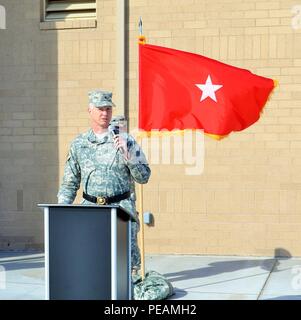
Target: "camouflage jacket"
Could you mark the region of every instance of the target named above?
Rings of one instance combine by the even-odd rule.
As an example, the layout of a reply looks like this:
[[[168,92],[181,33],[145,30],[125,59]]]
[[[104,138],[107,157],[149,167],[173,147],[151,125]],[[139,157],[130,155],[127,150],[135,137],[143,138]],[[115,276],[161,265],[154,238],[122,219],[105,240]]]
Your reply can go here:
[[[120,201],[119,205],[136,215],[135,203],[134,182],[142,184],[147,183],[151,172],[144,153],[131,135],[124,133],[122,137],[126,139],[128,151],[130,155],[130,160],[125,160],[122,154],[115,149],[112,135],[108,133],[100,141],[91,128],[89,131],[80,135],[72,142],[65,166],[63,180],[58,193],[58,203],[70,204],[74,201],[77,192],[82,182],[83,191],[88,194],[94,196],[105,196],[109,197],[131,191],[131,197],[127,199]],[[86,200],[82,200],[81,204],[92,204]]]

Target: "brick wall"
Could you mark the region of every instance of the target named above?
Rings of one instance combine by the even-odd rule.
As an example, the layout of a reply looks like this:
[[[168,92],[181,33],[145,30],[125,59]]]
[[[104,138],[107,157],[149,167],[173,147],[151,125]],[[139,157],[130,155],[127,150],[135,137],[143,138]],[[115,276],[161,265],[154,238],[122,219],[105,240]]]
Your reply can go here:
[[[255,125],[240,133],[235,133],[220,142],[205,137],[205,161],[203,174],[198,176],[187,176],[182,166],[152,165],[153,175],[149,184],[144,188],[145,196],[145,209],[152,211],[155,217],[155,226],[146,228],[146,252],[161,253],[259,255],[272,255],[276,253],[301,256],[300,182],[301,136],[301,94],[301,71],[300,67],[301,49],[301,29],[296,30],[292,28],[292,7],[298,3],[294,1],[251,1],[243,2],[238,0],[218,1],[173,0],[165,1],[131,1],[129,28],[130,32],[130,114],[133,126],[137,123],[137,49],[136,44],[138,16],[143,16],[144,32],[148,43],[171,47],[204,55],[232,65],[248,69],[255,73],[278,80],[281,83],[266,106],[261,118]]]
[[[34,249],[43,247],[43,222],[42,211],[36,207],[38,203],[55,203],[58,187],[62,177],[63,167],[71,140],[80,132],[88,130],[87,93],[90,89],[102,87],[114,91],[115,80],[115,1],[98,0],[97,24],[89,23],[77,23],[75,29],[68,23],[59,23],[55,24],[41,23],[40,0],[4,0],[0,2],[7,10],[7,29],[0,32],[0,207],[0,249]]]
[[[6,7],[6,30],[0,30],[0,182],[0,249],[17,249],[40,248],[43,241],[43,228],[42,211],[36,208],[37,203],[54,200],[53,192],[56,187],[58,177],[57,130],[57,84],[56,80],[57,60],[56,56],[57,48],[57,40],[55,36],[42,34],[39,29],[40,9],[37,1],[0,1]]]
[[[301,256],[301,220],[299,212],[301,195],[301,111],[301,30],[292,28],[292,7],[299,2],[289,0],[269,1],[253,0],[245,2],[238,0],[184,0],[148,1],[132,0],[126,2],[129,17],[127,22],[129,60],[127,79],[131,130],[137,127],[137,76],[138,52],[137,48],[138,20],[142,16],[145,36],[150,43],[198,53],[278,80],[280,84],[267,104],[260,120],[254,125],[243,132],[233,134],[218,143],[205,137],[205,158],[203,174],[196,176],[185,175],[185,165],[152,165],[152,178],[144,188],[144,209],[153,212],[156,225],[146,228],[146,253],[269,255],[280,253]],[[41,246],[43,233],[42,216],[35,204],[39,202],[54,202],[69,144],[76,134],[87,129],[87,91],[96,87],[106,88],[116,93],[116,0],[98,0],[97,26],[85,25],[76,29],[60,25],[58,29],[47,30],[47,25],[40,24],[39,0],[1,0],[7,11],[7,30],[0,30],[0,247],[23,248]]]

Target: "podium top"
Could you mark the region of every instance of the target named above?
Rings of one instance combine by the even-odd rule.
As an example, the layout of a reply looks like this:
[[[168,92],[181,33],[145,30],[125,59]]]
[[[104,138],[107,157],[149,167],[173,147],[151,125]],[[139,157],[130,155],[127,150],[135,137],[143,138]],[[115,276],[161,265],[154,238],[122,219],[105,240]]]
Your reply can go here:
[[[130,212],[122,207],[118,205],[100,205],[102,206],[90,204],[88,205],[76,204],[38,204],[37,206],[41,208],[83,208],[88,209],[86,208],[91,208],[104,209],[102,208],[110,209],[115,208],[121,212],[126,213],[122,215],[124,219],[125,218],[127,217],[128,218],[124,220],[128,220],[130,219],[137,222],[136,217]]]

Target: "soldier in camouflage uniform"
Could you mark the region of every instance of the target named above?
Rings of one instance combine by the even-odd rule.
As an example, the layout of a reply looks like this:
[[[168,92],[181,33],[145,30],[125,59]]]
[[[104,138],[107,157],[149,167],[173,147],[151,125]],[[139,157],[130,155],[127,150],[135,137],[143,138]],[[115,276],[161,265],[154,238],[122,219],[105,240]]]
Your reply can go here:
[[[72,142],[65,167],[63,180],[58,193],[58,203],[71,204],[74,200],[81,183],[83,187],[83,201],[80,203],[90,205],[99,197],[106,197],[109,201],[109,204],[118,204],[133,214],[138,221],[135,205],[134,182],[142,184],[147,183],[151,172],[145,157],[141,149],[131,135],[124,133],[115,136],[108,129],[109,124],[112,117],[112,108],[114,104],[112,101],[112,93],[106,91],[96,90],[89,93],[89,112],[91,120],[91,129],[87,132],[80,135]],[[132,222],[132,244],[131,253],[132,259],[131,263],[133,271],[140,268],[140,253],[137,243],[137,234],[139,226],[136,222]],[[114,197],[113,202],[110,201],[110,197]]]

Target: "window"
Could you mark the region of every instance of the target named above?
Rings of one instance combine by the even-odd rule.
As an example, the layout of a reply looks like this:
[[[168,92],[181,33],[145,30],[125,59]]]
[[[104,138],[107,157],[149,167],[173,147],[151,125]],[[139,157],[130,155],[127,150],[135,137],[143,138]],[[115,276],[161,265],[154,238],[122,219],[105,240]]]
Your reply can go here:
[[[56,21],[80,19],[91,19],[96,18],[96,0],[66,0],[45,0],[45,21]]]
[[[6,29],[6,10],[4,6],[0,5],[0,29]]]

